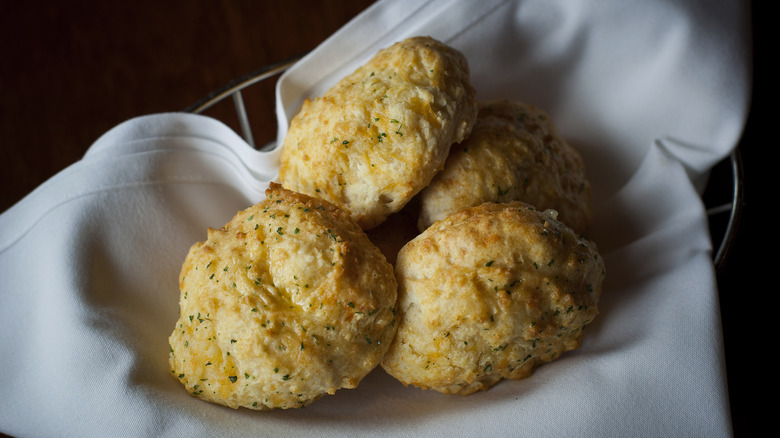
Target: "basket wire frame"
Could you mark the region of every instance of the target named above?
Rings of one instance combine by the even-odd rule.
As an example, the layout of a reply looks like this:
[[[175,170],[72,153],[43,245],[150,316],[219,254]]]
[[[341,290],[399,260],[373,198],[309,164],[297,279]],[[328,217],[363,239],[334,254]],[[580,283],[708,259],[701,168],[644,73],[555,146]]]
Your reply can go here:
[[[243,138],[253,148],[258,149],[255,144],[249,120],[243,98],[242,90],[264,80],[281,74],[304,56],[300,55],[261,68],[246,75],[230,82],[223,87],[207,95],[184,110],[186,112],[200,114],[216,104],[228,98],[232,98]],[[726,159],[730,164],[730,170],[732,181],[732,188],[731,201],[713,206],[707,206],[707,215],[711,222],[713,217],[728,213],[729,217],[722,237],[713,256],[713,262],[717,272],[722,268],[735,241],[744,203],[744,171],[739,147],[736,147]],[[271,144],[258,150],[263,150],[275,146]]]
[[[257,149],[252,132],[251,126],[243,99],[242,90],[252,85],[282,73],[300,59],[303,55],[299,55],[261,68],[245,76],[230,82],[223,87],[207,95],[184,110],[186,112],[199,114],[202,113],[216,104],[229,97],[233,100],[239,124],[244,139],[253,148]]]

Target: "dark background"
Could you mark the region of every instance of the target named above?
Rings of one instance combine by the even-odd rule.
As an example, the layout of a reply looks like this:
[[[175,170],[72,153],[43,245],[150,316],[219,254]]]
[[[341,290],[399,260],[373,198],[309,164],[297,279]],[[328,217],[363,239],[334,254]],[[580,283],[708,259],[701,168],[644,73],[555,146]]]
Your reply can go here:
[[[279,1],[222,0],[168,1],[78,1],[0,2],[0,149],[3,165],[0,174],[0,213],[8,208],[47,179],[81,158],[88,146],[107,130],[129,118],[147,114],[183,110],[210,92],[261,67],[309,51],[373,2],[368,0],[324,1],[283,0]],[[762,248],[774,247],[773,226],[766,218],[759,223],[758,214],[772,204],[762,163],[770,158],[758,156],[767,114],[769,76],[764,56],[768,43],[762,38],[767,12],[754,5],[754,100],[741,147],[744,169],[745,202],[735,243],[718,274],[734,430],[737,437],[756,431],[758,418],[755,389],[768,386],[769,377],[759,371],[765,353],[757,348],[761,336],[772,335],[759,329],[756,314],[769,314],[773,309],[755,308],[763,302],[772,303],[771,272],[752,244],[761,235]],[[245,96],[257,144],[275,139],[275,116],[273,112],[273,80],[252,88]],[[208,113],[232,124],[232,107],[225,104]],[[729,191],[728,166],[720,166],[716,177],[726,181],[725,187],[713,182],[714,192]]]

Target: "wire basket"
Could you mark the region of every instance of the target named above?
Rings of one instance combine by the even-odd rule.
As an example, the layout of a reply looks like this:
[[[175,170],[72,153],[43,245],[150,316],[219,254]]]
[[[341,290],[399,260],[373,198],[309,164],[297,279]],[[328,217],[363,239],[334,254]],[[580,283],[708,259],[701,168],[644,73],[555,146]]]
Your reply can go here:
[[[737,146],[727,158],[713,167],[708,185],[703,195],[708,217],[710,233],[714,246],[713,260],[716,270],[720,271],[723,266],[734,243],[744,204],[744,172],[740,150]],[[229,98],[233,101],[237,119],[244,140],[255,149],[266,150],[274,147],[275,143],[267,143],[259,148],[255,143],[242,91],[251,86],[283,73],[303,56],[300,55],[266,66],[230,82],[221,88],[209,94],[185,109],[185,112],[200,114],[217,104]]]

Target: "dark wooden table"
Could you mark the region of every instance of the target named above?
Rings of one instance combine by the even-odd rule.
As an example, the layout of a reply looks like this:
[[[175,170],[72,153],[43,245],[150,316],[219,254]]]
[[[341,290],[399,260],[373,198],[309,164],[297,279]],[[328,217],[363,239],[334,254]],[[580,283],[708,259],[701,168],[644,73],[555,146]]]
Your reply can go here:
[[[182,110],[210,92],[261,67],[309,51],[370,4],[372,0],[316,1],[293,0],[273,1],[234,0],[212,1],[194,0],[148,1],[70,1],[0,2],[0,150],[3,166],[0,176],[0,211],[4,211],[47,179],[79,159],[94,140],[116,124],[138,115]],[[761,384],[760,375],[751,364],[763,355],[748,340],[761,336],[756,327],[746,327],[744,314],[770,311],[749,305],[752,294],[774,295],[769,275],[764,283],[756,275],[767,275],[750,243],[767,228],[757,217],[760,205],[773,204],[762,197],[762,176],[756,156],[766,112],[758,110],[769,97],[756,91],[754,105],[741,148],[746,164],[746,203],[736,244],[719,276],[734,429],[738,436],[755,429],[753,388]],[[246,96],[257,144],[275,138],[272,86],[263,86]],[[761,54],[767,41],[756,38],[755,89],[764,91],[769,78]],[[756,13],[754,21],[758,31],[766,14]]]
[[[0,173],[0,212],[6,209],[51,176],[82,157],[87,147],[105,131],[131,117],[152,113],[182,110],[200,98],[230,81],[264,66],[311,50],[344,24],[371,4],[372,0],[320,1],[289,0],[277,1],[233,0],[229,1],[178,0],[167,1],[34,1],[27,2],[0,2],[0,113],[0,144],[5,162],[10,164]],[[274,138],[273,100],[258,105],[252,120],[270,120],[266,133],[259,129],[258,135]],[[272,88],[259,97],[273,99]]]

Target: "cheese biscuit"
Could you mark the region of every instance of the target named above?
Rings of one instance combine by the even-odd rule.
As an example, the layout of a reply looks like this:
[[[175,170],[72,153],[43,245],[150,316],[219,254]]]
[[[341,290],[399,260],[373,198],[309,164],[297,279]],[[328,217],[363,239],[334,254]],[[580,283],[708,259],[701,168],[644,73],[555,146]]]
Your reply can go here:
[[[382,363],[383,369],[404,384],[454,394],[468,394],[489,388],[502,379],[521,379],[530,375],[536,365],[559,358],[561,353],[580,347],[584,328],[595,317],[605,271],[603,262],[594,244],[582,238],[555,218],[555,211],[540,212],[522,201],[503,204],[489,203],[463,210],[435,223],[401,249],[395,267],[398,282],[399,326],[392,344]]]
[[[180,317],[169,339],[171,372],[192,394],[205,400],[234,408],[243,407],[252,409],[297,408],[308,404],[325,394],[332,394],[339,388],[355,388],[363,377],[379,364],[393,337],[397,287],[391,265],[344,211],[328,202],[282,189],[278,184],[271,184],[263,201],[239,213],[221,229],[208,229],[208,240],[192,245],[180,273]]]
[[[486,202],[507,202],[517,200],[532,204],[540,210],[553,209],[558,211],[559,219],[579,233],[585,232],[590,223],[591,211],[591,186],[585,174],[583,161],[578,152],[557,134],[553,123],[545,112],[529,104],[506,100],[480,103],[477,121],[468,139],[452,149],[444,168],[420,194],[421,211],[418,223],[420,230],[456,211]]]
[[[442,167],[452,144],[462,141],[469,133],[476,117],[477,107],[466,58],[458,51],[430,37],[413,37],[397,43],[380,51],[367,63],[343,79],[321,97],[305,101],[299,113],[292,119],[283,144],[278,181],[286,188],[325,199],[349,211],[358,224],[365,229],[375,227],[390,214],[398,211],[429,182]]]

